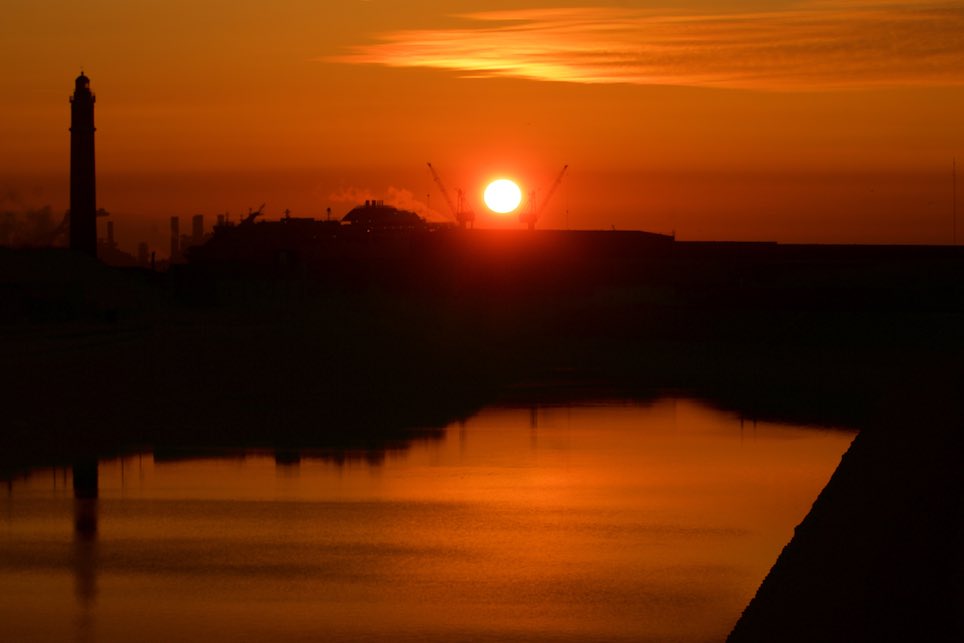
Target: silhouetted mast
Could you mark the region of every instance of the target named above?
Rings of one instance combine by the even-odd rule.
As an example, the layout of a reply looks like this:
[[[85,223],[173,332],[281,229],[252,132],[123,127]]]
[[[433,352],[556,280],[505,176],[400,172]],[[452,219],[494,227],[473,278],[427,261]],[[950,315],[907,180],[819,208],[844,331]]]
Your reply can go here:
[[[529,206],[525,211],[520,214],[520,221],[526,223],[529,230],[534,230],[536,223],[549,203],[551,199],[561,183],[568,169],[568,165],[566,163],[550,188],[545,198],[541,203],[537,203],[535,190],[530,192],[529,201]]]
[[[956,170],[956,156],[952,162],[952,213],[953,229],[952,244],[956,246],[957,245],[956,238],[956,201],[957,193]]]
[[[465,203],[464,192],[460,189],[457,190],[457,203],[452,200],[445,186],[440,177],[431,163],[427,163],[434,180],[439,187],[441,192],[460,227],[472,227],[474,220],[474,212],[465,208]]]

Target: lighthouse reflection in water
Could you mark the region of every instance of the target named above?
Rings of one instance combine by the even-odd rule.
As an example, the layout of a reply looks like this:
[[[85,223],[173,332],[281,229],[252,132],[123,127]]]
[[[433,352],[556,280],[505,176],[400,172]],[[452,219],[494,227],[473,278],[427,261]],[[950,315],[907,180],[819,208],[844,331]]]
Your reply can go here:
[[[650,405],[607,404],[574,408],[492,409],[405,448],[355,457],[294,451],[166,460],[145,454],[78,466],[74,471],[44,470],[11,482],[0,504],[0,621],[9,640],[172,641],[244,640],[431,641],[474,640],[560,641],[619,640],[700,641],[723,640],[853,439],[853,432],[749,423],[686,400],[666,400]]]

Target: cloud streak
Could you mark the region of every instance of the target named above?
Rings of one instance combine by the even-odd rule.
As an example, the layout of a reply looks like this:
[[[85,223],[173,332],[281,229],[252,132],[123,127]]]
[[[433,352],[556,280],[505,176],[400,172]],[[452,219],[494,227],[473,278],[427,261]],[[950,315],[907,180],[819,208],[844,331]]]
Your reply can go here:
[[[964,2],[803,2],[792,9],[760,12],[694,12],[606,7],[507,10],[460,15],[460,28],[408,30],[380,34],[374,43],[353,47],[344,54],[324,59],[331,62],[452,70],[462,77],[502,77],[590,84],[612,83],[692,86],[784,91],[851,89],[878,87],[964,84]]]

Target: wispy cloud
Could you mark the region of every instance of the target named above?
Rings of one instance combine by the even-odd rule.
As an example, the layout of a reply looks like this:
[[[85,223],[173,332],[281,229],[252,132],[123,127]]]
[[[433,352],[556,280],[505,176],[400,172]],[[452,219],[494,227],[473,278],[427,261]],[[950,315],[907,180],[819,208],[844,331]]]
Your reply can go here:
[[[360,45],[326,61],[399,67],[422,67],[452,70],[464,77],[506,77],[579,83],[614,83],[675,85],[772,90],[814,90],[884,86],[964,84],[964,2],[837,1],[804,1],[792,9],[761,12],[701,12],[603,7],[511,10],[473,13],[457,16],[465,25],[459,28],[409,30],[380,34],[372,44]]]

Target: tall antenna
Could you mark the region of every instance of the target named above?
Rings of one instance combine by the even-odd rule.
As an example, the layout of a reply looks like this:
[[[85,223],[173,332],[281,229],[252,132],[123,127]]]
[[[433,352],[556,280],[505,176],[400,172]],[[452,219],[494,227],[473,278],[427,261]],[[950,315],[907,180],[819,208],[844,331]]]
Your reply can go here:
[[[957,245],[956,236],[957,231],[956,218],[957,194],[956,165],[956,156],[952,163],[952,191],[953,195],[952,200],[952,210],[953,230],[952,245]]]

